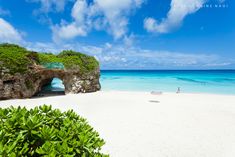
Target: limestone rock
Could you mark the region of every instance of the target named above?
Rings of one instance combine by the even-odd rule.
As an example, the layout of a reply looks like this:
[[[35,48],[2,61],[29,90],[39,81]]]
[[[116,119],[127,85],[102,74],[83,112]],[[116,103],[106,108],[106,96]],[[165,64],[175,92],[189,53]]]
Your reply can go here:
[[[29,51],[17,45],[7,44],[0,44],[0,100],[6,99],[19,98],[29,98],[40,92],[43,86],[50,83],[53,78],[58,78],[62,80],[65,88],[65,94],[70,93],[77,94],[75,93],[94,92],[100,90],[101,86],[99,81],[100,73],[99,64],[97,60],[93,57],[82,54],[78,52],[70,51],[62,51],[59,55],[47,54],[41,54],[34,52]],[[51,67],[51,64],[56,62],[57,67]],[[15,56],[15,53],[18,53],[18,56]],[[47,64],[42,65],[46,62]]]
[[[63,82],[65,89],[65,93],[74,93],[72,94],[87,92],[94,92],[100,90],[101,87],[99,81],[100,74],[99,69],[97,69],[87,74],[82,74],[78,72],[80,71],[71,71],[55,69],[46,69],[42,67],[36,66],[30,71],[30,72],[25,74],[12,76],[8,76],[1,79],[0,80],[0,99],[23,98],[29,98],[31,97],[40,91],[44,85],[50,83],[53,78],[60,78]]]

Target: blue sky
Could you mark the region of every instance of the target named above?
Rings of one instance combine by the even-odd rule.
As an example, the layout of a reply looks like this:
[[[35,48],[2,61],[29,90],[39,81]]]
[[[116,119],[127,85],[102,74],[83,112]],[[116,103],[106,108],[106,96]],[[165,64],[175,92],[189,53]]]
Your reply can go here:
[[[96,57],[100,61],[102,69],[235,69],[235,61],[235,2],[231,0],[0,0],[0,42],[5,42],[16,43],[26,47],[32,50],[57,53],[64,49],[70,49],[82,52]]]

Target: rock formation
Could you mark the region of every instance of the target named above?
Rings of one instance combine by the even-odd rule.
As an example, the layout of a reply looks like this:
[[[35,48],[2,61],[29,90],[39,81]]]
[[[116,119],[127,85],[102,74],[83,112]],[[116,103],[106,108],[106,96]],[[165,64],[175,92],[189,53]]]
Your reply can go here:
[[[96,60],[92,57],[84,55],[79,53],[79,57],[75,53],[71,51],[63,52],[63,57],[59,57],[51,54],[49,55],[55,57],[53,61],[58,58],[60,58],[57,61],[68,66],[62,69],[56,68],[48,68],[42,65],[44,63],[48,63],[49,61],[42,58],[48,57],[48,54],[41,54],[33,52],[28,52],[22,56],[27,56],[28,62],[27,67],[17,67],[13,68],[8,65],[15,65],[14,60],[14,54],[12,59],[11,57],[7,58],[9,59],[3,58],[3,52],[6,48],[17,46],[7,44],[7,46],[2,44],[0,47],[0,65],[0,99],[23,98],[29,98],[40,92],[43,86],[51,82],[53,78],[60,78],[63,82],[65,89],[65,93],[72,93],[74,94],[83,92],[94,92],[100,90],[100,85],[99,81],[100,73],[99,67]],[[79,61],[79,65],[75,63],[80,59],[82,62]],[[14,47],[12,53],[17,53],[19,52],[14,52],[15,48]],[[7,64],[10,60],[12,64]],[[44,55],[40,56],[37,55]],[[69,62],[66,61],[69,60]]]

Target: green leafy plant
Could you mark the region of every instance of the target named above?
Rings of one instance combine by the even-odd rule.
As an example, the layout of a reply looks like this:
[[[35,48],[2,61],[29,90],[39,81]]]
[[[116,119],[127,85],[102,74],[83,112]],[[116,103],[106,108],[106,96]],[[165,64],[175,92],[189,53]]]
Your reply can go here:
[[[11,156],[11,157],[26,156],[40,156],[57,157],[61,156],[71,157],[75,156],[86,157],[108,157],[100,152],[101,148],[104,144],[104,140],[100,138],[98,133],[89,125],[85,119],[79,116],[74,112],[70,110],[66,112],[62,112],[57,109],[53,110],[51,106],[45,106],[36,107],[33,109],[28,110],[20,107],[16,108],[12,107],[4,109],[0,108],[0,156],[6,157]]]
[[[0,44],[0,79],[1,77],[1,72],[4,72],[6,74],[11,74],[13,75],[17,73],[23,74],[27,72],[30,68],[31,66],[35,65],[35,64],[44,66],[46,68],[51,67],[52,63],[54,66],[55,64],[60,65],[58,69],[73,70],[78,70],[82,73],[86,73],[95,70],[99,67],[99,63],[94,57],[70,50],[65,50],[60,53],[57,55],[50,53],[40,53],[29,51],[26,49],[17,45],[11,44]],[[56,69],[59,66],[55,66]]]
[[[94,57],[83,54],[79,52],[77,52],[70,50],[65,50],[63,51],[57,55],[49,54],[51,53],[39,53],[39,60],[40,64],[45,65],[46,65],[49,63],[62,63],[66,69],[70,69],[71,70],[75,69],[79,69],[81,73],[91,71],[95,69],[99,66],[99,63]]]
[[[17,45],[11,44],[0,44],[0,69],[1,71],[5,70],[10,74],[19,73],[23,73],[27,71],[28,66],[33,64],[32,60],[26,56],[30,55],[29,54],[29,53],[26,49],[21,47]],[[2,68],[4,67],[5,69]]]

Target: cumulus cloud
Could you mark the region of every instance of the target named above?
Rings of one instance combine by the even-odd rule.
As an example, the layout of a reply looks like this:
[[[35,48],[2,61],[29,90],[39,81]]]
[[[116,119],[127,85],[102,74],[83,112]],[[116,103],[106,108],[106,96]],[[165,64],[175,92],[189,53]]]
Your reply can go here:
[[[15,29],[11,24],[4,20],[5,19],[0,18],[0,42],[3,42],[1,43],[5,42],[16,43],[20,43],[22,41],[22,37],[18,30]]]
[[[185,17],[190,14],[197,12],[202,6],[206,1],[207,0],[172,0],[171,3],[171,7],[168,13],[167,12],[167,17],[159,21],[153,18],[149,17],[144,20],[144,27],[147,31],[151,32],[162,33],[167,33],[175,29],[181,25]]]
[[[95,0],[95,5],[100,9],[104,16],[107,21],[107,23],[109,26],[109,33],[113,35],[116,39],[123,37],[126,33],[127,32],[128,18],[129,11],[134,8],[139,7],[143,1],[138,0]]]
[[[52,26],[53,36],[53,41],[57,42],[56,43],[60,42],[61,39],[71,39],[77,36],[86,36],[87,32],[86,31],[86,27],[82,26],[79,27],[74,21],[73,23],[66,25],[62,24],[61,26],[55,25],[57,26]]]
[[[53,37],[54,41],[58,42],[60,40],[67,39],[71,39],[78,36],[84,36],[92,30],[101,30],[106,31],[110,34],[116,39],[119,39],[125,37],[128,31],[127,25],[128,25],[129,16],[131,11],[141,6],[144,0],[94,0],[88,3],[88,0],[77,0],[74,5],[71,12],[72,22],[70,23],[66,23],[62,20],[61,24],[52,27],[53,33]],[[71,33],[69,36],[65,35],[66,31]]]

